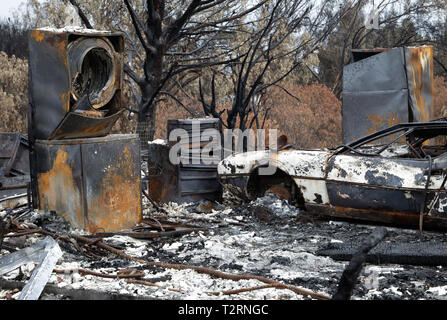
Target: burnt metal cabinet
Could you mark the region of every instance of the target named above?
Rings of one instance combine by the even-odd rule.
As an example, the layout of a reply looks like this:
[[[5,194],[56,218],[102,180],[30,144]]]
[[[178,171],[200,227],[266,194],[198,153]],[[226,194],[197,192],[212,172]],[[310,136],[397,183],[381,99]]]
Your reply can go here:
[[[141,212],[141,204],[140,151],[139,140],[136,135],[111,135],[101,138],[54,140],[37,140],[35,144],[35,151],[38,159],[36,168],[39,209],[45,211],[55,211],[67,219],[73,227],[93,232],[104,231],[115,231],[130,228],[140,222]]]
[[[205,130],[210,129],[220,131],[221,127],[219,119],[211,118],[203,119],[184,119],[168,120],[167,126],[168,138],[171,132],[176,129],[183,129],[188,134],[189,140],[189,164],[172,164],[169,158],[170,148],[178,142],[172,141],[168,145],[150,144],[148,156],[149,179],[149,193],[154,201],[183,203],[190,202],[194,202],[202,200],[219,201],[222,197],[222,188],[217,179],[217,164],[205,164],[200,158],[201,149],[210,142],[202,139],[202,134]],[[194,149],[193,139],[198,142],[198,148]],[[194,123],[199,125],[199,130],[193,130]],[[198,163],[192,163],[195,157]],[[220,145],[219,152],[221,152]]]

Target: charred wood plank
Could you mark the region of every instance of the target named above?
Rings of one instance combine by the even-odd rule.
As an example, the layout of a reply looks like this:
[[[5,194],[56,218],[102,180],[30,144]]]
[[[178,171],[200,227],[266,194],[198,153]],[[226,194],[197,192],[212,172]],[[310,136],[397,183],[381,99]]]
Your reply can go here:
[[[358,249],[345,269],[341,277],[339,282],[337,291],[332,298],[332,300],[348,300],[351,296],[356,283],[358,277],[361,271],[367,255],[369,251],[373,248],[386,237],[387,233],[387,228],[381,227],[374,230],[374,232],[369,235]]]
[[[112,237],[116,235],[127,236],[138,239],[153,239],[163,237],[176,237],[185,235],[190,233],[195,232],[206,230],[206,228],[192,228],[194,229],[178,230],[173,231],[147,232],[107,232],[95,233],[95,237],[105,238]]]

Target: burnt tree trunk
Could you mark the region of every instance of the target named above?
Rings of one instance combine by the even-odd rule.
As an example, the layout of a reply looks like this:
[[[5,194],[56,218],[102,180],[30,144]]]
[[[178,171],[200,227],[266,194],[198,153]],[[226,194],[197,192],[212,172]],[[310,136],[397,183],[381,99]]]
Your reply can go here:
[[[160,86],[161,70],[159,74],[156,74],[157,70],[154,70],[151,75],[154,80],[152,81],[145,81],[144,85],[141,89],[142,96],[141,103],[139,107],[137,130],[141,141],[142,146],[146,145],[148,141],[154,140],[155,132],[155,122],[157,107],[157,103],[153,98],[156,93],[157,89]]]
[[[165,39],[162,27],[162,23],[165,13],[165,0],[154,0],[152,1],[147,1],[148,16],[144,28],[144,33],[147,39],[146,52],[146,58],[144,64],[144,78],[143,82],[140,86],[142,96],[139,108],[137,131],[140,137],[142,146],[145,146],[148,141],[153,141],[155,134],[155,122],[157,107],[157,103],[155,97],[160,89],[162,83],[165,48],[166,50]],[[134,22],[135,27],[137,28],[137,22]]]

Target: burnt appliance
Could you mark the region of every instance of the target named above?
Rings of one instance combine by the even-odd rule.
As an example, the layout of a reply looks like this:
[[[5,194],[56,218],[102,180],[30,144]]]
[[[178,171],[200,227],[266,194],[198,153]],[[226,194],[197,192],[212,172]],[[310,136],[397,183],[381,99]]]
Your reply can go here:
[[[29,33],[29,99],[30,103],[29,118],[30,159],[33,206],[43,211],[54,211],[68,219],[74,227],[92,232],[101,231],[114,231],[131,227],[141,220],[141,203],[140,154],[138,139],[135,135],[122,135],[110,134],[112,128],[124,110],[122,106],[122,92],[124,39],[121,33],[68,27],[61,29],[44,28],[33,30]]]

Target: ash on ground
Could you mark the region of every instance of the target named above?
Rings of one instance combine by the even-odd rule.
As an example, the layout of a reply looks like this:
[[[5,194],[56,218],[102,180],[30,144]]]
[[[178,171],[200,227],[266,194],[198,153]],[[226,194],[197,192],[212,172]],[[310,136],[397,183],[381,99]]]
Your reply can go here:
[[[162,219],[177,223],[189,223],[206,229],[181,236],[139,240],[121,235],[105,238],[104,242],[117,248],[134,257],[155,261],[206,267],[232,274],[248,274],[261,276],[330,296],[336,292],[339,280],[348,262],[336,261],[328,257],[316,255],[318,250],[332,243],[360,242],[378,226],[319,219],[309,216],[295,207],[271,194],[251,202],[243,202],[225,193],[221,204],[204,201],[199,203],[178,205],[173,203],[162,206],[163,212],[157,210],[145,199],[143,218]],[[65,252],[55,268],[62,270],[72,270],[66,274],[53,273],[48,283],[59,288],[92,290],[147,299],[227,299],[250,300],[274,299],[289,300],[305,300],[309,298],[286,289],[269,288],[228,295],[223,291],[261,286],[266,284],[257,280],[228,280],[214,277],[191,270],[177,270],[145,265],[118,257],[112,254],[100,257],[82,255],[65,245],[60,247]],[[384,264],[365,264],[351,298],[359,300],[384,299],[445,299],[447,295],[446,267],[439,266],[432,267]],[[68,224],[54,213],[31,212],[23,222],[59,233],[69,232],[87,234],[78,230],[71,230]],[[447,238],[443,233],[425,232],[421,235],[417,230],[388,228],[389,234],[385,241],[430,241],[447,244]],[[158,285],[152,286],[130,283],[125,279],[110,279],[89,275],[80,275],[79,268],[107,274],[116,274],[125,269],[134,269],[145,273],[144,280]],[[3,279],[27,282],[30,277],[35,265],[29,264],[6,275]],[[21,292],[17,290],[0,290],[0,299],[16,299]],[[22,247],[42,239],[42,235],[31,235],[22,240]],[[42,294],[40,299],[68,299],[62,295],[54,295]],[[10,252],[2,249],[0,257]]]

